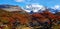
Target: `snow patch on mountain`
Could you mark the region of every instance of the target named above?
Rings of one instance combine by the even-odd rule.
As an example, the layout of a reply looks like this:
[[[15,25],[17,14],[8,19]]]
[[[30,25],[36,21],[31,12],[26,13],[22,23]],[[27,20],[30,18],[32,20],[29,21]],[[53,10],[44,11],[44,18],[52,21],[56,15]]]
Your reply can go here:
[[[23,9],[29,10],[27,12],[29,11],[38,12],[39,10],[44,11],[45,9],[46,8],[42,5],[36,4],[31,4],[29,5],[25,5],[27,6]]]

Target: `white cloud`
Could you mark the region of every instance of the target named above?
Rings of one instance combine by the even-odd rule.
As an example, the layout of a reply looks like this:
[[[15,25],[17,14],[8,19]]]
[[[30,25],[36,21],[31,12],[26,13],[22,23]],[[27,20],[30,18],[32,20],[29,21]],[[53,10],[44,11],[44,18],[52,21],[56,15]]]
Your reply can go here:
[[[26,8],[30,9],[34,12],[38,12],[41,8],[41,10],[45,10],[45,7],[43,5],[35,4],[28,4],[30,5],[26,5]]]
[[[60,5],[54,5],[56,6],[52,7],[54,9],[60,9]]]
[[[60,12],[60,5],[56,5],[52,7],[50,7],[58,12]],[[54,13],[54,12],[53,11],[53,13]]]
[[[14,1],[19,2],[29,3],[33,0],[16,0]]]
[[[60,5],[55,5],[55,7],[54,5],[55,9],[59,9],[60,7]]]
[[[26,0],[14,0],[17,2],[24,2]]]

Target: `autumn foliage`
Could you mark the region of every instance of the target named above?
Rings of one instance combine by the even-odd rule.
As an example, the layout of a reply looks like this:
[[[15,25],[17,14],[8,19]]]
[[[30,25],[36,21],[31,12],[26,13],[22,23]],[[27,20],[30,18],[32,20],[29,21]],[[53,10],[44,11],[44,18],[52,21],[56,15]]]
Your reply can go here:
[[[7,22],[14,23],[17,19],[21,24],[25,24],[28,23],[33,20],[35,20],[31,18],[35,18],[36,19],[35,22],[36,20],[40,22],[44,22],[49,21],[49,19],[53,20],[51,19],[55,20],[59,20],[60,18],[60,16],[58,16],[49,12],[50,11],[45,11],[42,13],[35,13],[31,15],[26,12],[23,13],[22,11],[18,12],[17,11],[13,12],[8,12],[1,9],[0,10],[0,19],[2,22],[6,21]],[[20,14],[20,12],[21,12],[21,13]]]

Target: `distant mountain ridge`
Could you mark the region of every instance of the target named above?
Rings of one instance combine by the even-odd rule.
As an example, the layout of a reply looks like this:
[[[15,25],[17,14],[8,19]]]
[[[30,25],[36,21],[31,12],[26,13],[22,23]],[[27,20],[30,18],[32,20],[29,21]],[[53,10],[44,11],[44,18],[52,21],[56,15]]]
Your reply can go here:
[[[55,13],[60,12],[60,10],[58,9],[49,8],[44,6],[38,6],[34,5],[36,6],[32,5],[29,5],[23,8],[27,11],[25,12],[32,12],[32,10],[35,14],[37,11],[37,13],[45,11],[47,9],[50,11],[48,12]]]
[[[12,11],[22,11],[22,10],[19,6],[11,5],[0,5],[0,8],[7,11],[11,12]]]
[[[14,10],[14,11],[20,11],[21,9],[27,12],[26,10],[28,10],[30,14],[30,12],[42,12],[42,11],[45,11],[47,8],[51,13],[56,13],[56,12],[59,12],[60,10],[57,9],[48,8],[43,6],[42,8],[39,9],[39,7],[31,7],[31,8],[26,8],[26,7],[25,8],[23,7],[23,9],[20,7],[16,5],[8,5],[8,4],[5,4],[5,5],[0,5],[0,8],[7,9],[7,11],[13,11]],[[10,8],[11,10],[9,10]],[[42,10],[43,8],[44,10]],[[14,9],[12,10],[12,9]],[[20,9],[20,10],[19,9]]]
[[[0,8],[5,8],[14,7],[18,7],[14,5],[5,4],[1,4],[3,5],[0,5]]]

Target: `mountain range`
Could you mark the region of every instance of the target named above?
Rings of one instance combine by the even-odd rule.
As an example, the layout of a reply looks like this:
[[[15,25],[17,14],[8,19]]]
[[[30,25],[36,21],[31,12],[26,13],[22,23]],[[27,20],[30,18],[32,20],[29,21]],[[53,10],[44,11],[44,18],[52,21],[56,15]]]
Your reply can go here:
[[[5,5],[0,5],[0,8],[6,9],[7,8],[8,9],[8,8],[11,8],[10,10],[7,10],[7,11],[13,11],[13,10],[20,11],[20,10],[17,10],[17,9],[20,9],[20,8],[23,9],[25,11],[30,13],[30,12],[42,12],[42,11],[45,11],[47,9],[49,10],[49,12],[51,12],[51,13],[57,13],[57,12],[60,12],[60,10],[59,9],[48,8],[44,6],[38,7],[38,6],[32,6],[32,5],[29,5],[27,7],[23,7],[23,8],[20,7],[16,5],[14,6],[14,5],[7,5],[6,3]],[[28,9],[27,7],[29,7]],[[12,10],[12,8],[14,9]],[[13,8],[14,7],[14,8]]]
[[[47,21],[49,22],[48,20],[51,18],[52,19],[54,20],[60,19],[60,12],[58,12],[57,10],[54,9],[51,9],[51,8],[46,8],[44,7],[44,10],[43,7],[38,10],[38,11],[34,11],[38,9],[36,7],[33,7],[33,8],[31,7],[32,9],[31,9],[31,12],[28,12],[24,10],[27,10],[27,9],[22,9],[22,8],[20,8],[19,6],[14,6],[14,5],[0,5],[1,7],[0,7],[0,20],[3,22],[5,21],[5,24],[6,22],[14,23],[15,21],[19,21],[21,24],[26,24],[26,23],[28,24],[29,22],[34,22],[34,21],[37,21],[37,22],[46,22]],[[30,7],[29,10],[30,10]],[[33,9],[33,8],[35,8]],[[34,10],[34,9],[36,9]]]

